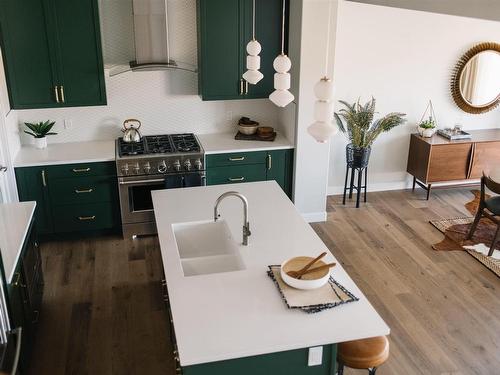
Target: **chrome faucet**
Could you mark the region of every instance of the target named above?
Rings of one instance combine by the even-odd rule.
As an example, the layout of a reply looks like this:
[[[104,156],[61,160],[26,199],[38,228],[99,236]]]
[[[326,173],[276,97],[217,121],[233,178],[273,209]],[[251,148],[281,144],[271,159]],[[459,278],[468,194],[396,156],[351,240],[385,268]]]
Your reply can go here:
[[[250,226],[248,219],[248,201],[245,196],[238,192],[231,191],[224,193],[218,197],[215,203],[214,210],[214,222],[217,221],[220,216],[218,213],[218,207],[223,199],[230,196],[234,196],[240,198],[243,203],[243,245],[248,246],[248,237],[251,235]]]

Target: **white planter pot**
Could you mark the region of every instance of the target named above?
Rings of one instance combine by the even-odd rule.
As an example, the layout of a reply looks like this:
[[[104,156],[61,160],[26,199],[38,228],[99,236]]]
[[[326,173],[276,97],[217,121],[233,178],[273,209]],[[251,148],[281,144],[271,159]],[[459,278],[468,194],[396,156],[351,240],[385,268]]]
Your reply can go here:
[[[47,147],[47,138],[45,137],[41,138],[35,138],[35,147],[38,149],[43,149]]]
[[[432,137],[434,135],[435,131],[435,129],[423,129],[422,134],[423,137],[428,138]]]

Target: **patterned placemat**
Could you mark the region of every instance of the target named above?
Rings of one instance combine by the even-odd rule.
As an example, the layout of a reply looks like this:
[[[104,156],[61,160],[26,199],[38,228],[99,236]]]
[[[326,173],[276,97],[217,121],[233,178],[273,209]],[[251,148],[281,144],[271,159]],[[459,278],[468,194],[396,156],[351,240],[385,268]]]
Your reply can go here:
[[[344,287],[331,277],[328,282],[323,287],[311,290],[301,290],[290,287],[281,278],[279,265],[269,265],[268,275],[274,282],[288,308],[293,309],[300,309],[308,313],[316,313],[324,310],[333,308],[346,303],[357,301],[360,299],[356,297]]]

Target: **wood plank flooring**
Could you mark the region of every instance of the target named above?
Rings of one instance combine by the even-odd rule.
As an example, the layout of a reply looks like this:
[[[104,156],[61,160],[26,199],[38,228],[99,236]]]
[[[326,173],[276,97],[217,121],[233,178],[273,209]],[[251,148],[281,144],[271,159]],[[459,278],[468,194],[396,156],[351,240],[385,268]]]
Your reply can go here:
[[[369,202],[356,210],[351,203],[342,207],[339,197],[330,197],[328,201],[328,222],[312,225],[382,316],[391,327],[391,355],[388,362],[376,374],[474,375],[500,375],[500,279],[465,252],[438,253],[430,248],[431,244],[440,240],[443,236],[427,222],[431,219],[468,215],[463,205],[473,197],[467,189],[434,191],[429,202],[423,200],[423,193],[413,194],[409,191],[369,193]],[[162,266],[157,239],[153,237],[125,241],[116,237],[104,237],[89,240],[49,242],[41,245],[46,284],[39,330],[31,365],[31,374],[41,375],[80,374],[106,375],[137,374],[176,374],[171,352],[166,314],[161,295]],[[347,375],[366,374],[366,371],[346,370]]]

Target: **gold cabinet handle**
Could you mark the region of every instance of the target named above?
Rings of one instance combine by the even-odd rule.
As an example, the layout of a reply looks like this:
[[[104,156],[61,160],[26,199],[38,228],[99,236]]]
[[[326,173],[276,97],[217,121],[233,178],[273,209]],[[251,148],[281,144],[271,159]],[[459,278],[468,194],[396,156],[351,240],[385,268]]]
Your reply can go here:
[[[60,103],[60,99],[59,94],[58,86],[54,86],[54,89],[55,99],[57,103]]]
[[[24,288],[27,286],[25,285],[20,282],[21,274],[20,272],[16,272],[15,275],[16,279],[15,280],[12,284],[14,285],[12,286],[19,287],[17,286]]]
[[[42,183],[45,188],[47,185],[46,177],[46,173],[45,170],[43,170],[41,171]]]
[[[87,168],[75,169],[74,167],[73,172],[78,173],[88,172],[92,169],[91,168]]]
[[[79,190],[80,189],[75,189],[75,193],[79,194],[88,193],[92,193],[93,191],[93,189],[91,188],[87,189],[85,189]]]
[[[245,80],[245,95],[247,95],[249,90],[249,86],[248,81]]]
[[[270,170],[272,169],[272,157],[269,153],[267,156],[267,169]]]
[[[229,181],[232,182],[237,182],[244,181],[245,179],[245,177],[236,177],[232,178],[228,178]]]
[[[244,93],[244,81],[241,77],[240,79],[240,95],[243,95]]]
[[[246,158],[243,156],[241,157],[231,157],[230,156],[229,161],[242,161]]]
[[[65,86],[59,86],[60,97],[61,99],[61,103],[65,103],[64,87]]]
[[[94,215],[92,216],[80,216],[77,218],[81,221],[88,221],[95,220],[96,218],[96,216]]]

